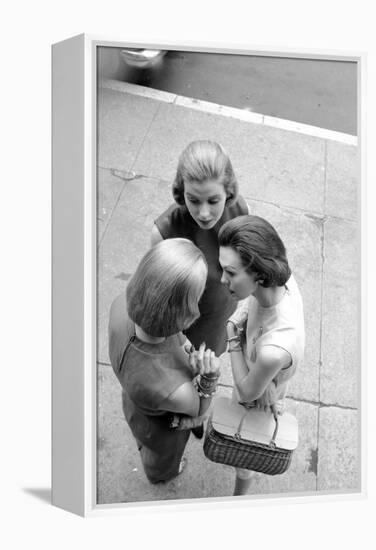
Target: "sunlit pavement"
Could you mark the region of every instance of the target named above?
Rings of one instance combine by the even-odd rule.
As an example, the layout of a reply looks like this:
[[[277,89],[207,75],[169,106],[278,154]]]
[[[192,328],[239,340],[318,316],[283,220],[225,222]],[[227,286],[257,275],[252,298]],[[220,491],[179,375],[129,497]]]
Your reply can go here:
[[[174,481],[152,486],[144,475],[136,446],[121,411],[121,390],[110,366],[107,349],[107,328],[109,307],[113,299],[122,291],[140,259],[150,245],[150,234],[154,219],[171,203],[171,186],[179,154],[191,140],[210,139],[221,142],[231,158],[241,191],[255,214],[265,217],[276,227],[286,245],[290,263],[302,292],[305,308],[307,342],[305,361],[290,386],[288,408],[298,417],[300,440],[289,471],[281,476],[270,477],[256,474],[249,495],[347,492],[358,491],[360,478],[358,445],[360,436],[358,407],[359,403],[360,360],[358,327],[360,291],[360,251],[357,190],[359,186],[358,149],[353,139],[346,142],[345,136],[312,135],[253,122],[248,118],[203,104],[201,109],[198,101],[179,101],[172,95],[159,92],[147,98],[140,87],[107,82],[98,92],[98,361],[98,504],[231,496],[234,479],[233,468],[211,463],[203,456],[202,443],[191,436],[187,448],[188,466]],[[220,393],[231,393],[232,379],[228,358],[224,356]]]

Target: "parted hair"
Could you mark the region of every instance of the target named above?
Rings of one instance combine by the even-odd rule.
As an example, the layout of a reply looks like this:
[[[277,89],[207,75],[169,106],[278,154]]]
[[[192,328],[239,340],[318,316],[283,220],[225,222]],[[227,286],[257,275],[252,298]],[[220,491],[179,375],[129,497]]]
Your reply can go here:
[[[283,286],[290,277],[291,272],[286,255],[286,250],[282,241],[277,232],[271,224],[261,217],[250,215],[244,215],[233,219],[225,223],[221,228],[218,235],[219,245],[225,247],[230,247],[236,251],[240,256],[243,265],[248,273],[257,273],[256,279],[262,287]]]
[[[184,192],[184,182],[197,182],[202,183],[208,180],[217,180],[223,184],[227,196],[226,205],[229,206],[235,202],[238,195],[238,185],[230,159],[223,147],[219,143],[208,140],[199,140],[192,142],[184,149],[179,158],[176,175],[172,187],[173,199],[181,206],[185,205]]]
[[[198,303],[205,287],[207,274],[207,265],[204,255],[190,240],[179,238],[163,240],[151,248],[143,257],[128,284],[126,292],[127,302],[127,309],[129,317],[149,335],[157,337],[165,337],[175,334],[188,327],[200,315]]]

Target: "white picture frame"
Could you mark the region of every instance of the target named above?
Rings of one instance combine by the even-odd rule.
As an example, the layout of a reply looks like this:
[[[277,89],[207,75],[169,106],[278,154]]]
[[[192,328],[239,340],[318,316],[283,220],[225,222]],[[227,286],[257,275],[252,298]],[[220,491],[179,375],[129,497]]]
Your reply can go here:
[[[361,145],[360,160],[364,163],[364,126],[360,107],[365,75],[365,53],[296,51],[283,51],[225,46],[221,44],[137,44],[85,35],[80,35],[52,45],[52,155],[53,279],[52,434],[52,501],[54,505],[83,516],[91,516],[153,503],[97,504],[97,385],[96,381],[97,339],[97,289],[96,222],[97,211],[96,188],[97,154],[97,48],[140,48],[267,56],[343,60],[352,60],[358,64],[358,138],[339,136],[333,132],[270,118],[269,123],[285,131],[307,133],[319,139],[330,140],[339,137],[350,146]],[[303,495],[312,498],[351,498],[365,493],[364,434],[365,401],[364,377],[359,374],[357,382],[359,410],[362,423],[358,424],[359,482],[356,490],[346,491],[291,492],[286,494],[292,499]],[[363,244],[360,233],[364,234],[363,208],[364,204],[364,173],[358,191],[359,206],[357,223],[359,243]],[[172,506],[207,506],[208,499],[189,500],[163,502]],[[364,326],[364,297],[361,298],[359,285],[358,327]],[[276,502],[285,500],[283,495],[267,495]],[[359,336],[359,348],[364,348],[363,331]],[[364,285],[364,273],[359,270],[359,279]],[[251,505],[258,502],[256,498],[247,502]]]

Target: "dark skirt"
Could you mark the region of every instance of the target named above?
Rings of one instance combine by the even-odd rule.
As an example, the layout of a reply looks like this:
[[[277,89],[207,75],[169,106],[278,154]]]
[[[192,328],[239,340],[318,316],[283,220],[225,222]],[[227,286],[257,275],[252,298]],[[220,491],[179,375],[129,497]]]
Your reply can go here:
[[[136,441],[139,450],[145,473],[151,483],[155,483],[172,479],[178,475],[180,462],[190,435],[190,430],[177,431],[173,429],[169,428],[169,415],[165,414],[158,416],[147,415],[138,409],[123,390],[122,397],[123,411],[128,424]]]

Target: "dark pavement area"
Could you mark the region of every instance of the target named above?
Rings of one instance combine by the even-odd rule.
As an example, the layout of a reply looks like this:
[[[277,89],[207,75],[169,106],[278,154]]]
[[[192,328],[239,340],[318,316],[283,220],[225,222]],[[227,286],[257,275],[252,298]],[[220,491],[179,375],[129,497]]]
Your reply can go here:
[[[193,98],[247,110],[258,113],[355,135],[357,134],[357,66],[356,62],[317,59],[278,57],[175,51],[168,51],[156,65],[145,69],[124,66],[123,81]]]

